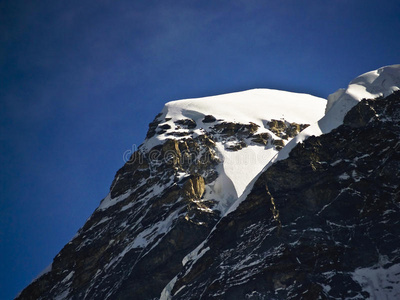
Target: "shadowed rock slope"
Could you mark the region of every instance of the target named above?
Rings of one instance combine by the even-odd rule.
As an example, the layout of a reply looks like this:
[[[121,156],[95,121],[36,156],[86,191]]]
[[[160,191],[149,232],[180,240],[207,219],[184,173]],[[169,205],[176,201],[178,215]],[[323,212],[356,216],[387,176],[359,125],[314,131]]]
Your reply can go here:
[[[208,239],[193,252],[183,271],[164,290],[163,297],[175,299],[400,299],[400,190],[399,186],[400,166],[400,93],[396,92],[384,99],[363,100],[347,113],[342,126],[320,137],[311,137],[294,148],[287,159],[277,162],[259,176],[250,193],[237,209],[221,219]]]

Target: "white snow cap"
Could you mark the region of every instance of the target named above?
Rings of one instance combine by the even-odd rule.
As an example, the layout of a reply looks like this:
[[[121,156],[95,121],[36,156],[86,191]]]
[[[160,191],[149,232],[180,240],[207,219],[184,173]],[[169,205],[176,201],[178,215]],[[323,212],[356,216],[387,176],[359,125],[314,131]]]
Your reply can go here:
[[[166,103],[159,118],[161,125],[169,125],[170,129],[166,130],[164,134],[158,134],[145,141],[143,146],[148,150],[168,139],[181,139],[186,137],[170,137],[169,132],[182,130],[184,129],[175,129],[175,121],[183,119],[192,119],[196,124],[192,136],[201,135],[210,130],[214,123],[203,122],[205,115],[213,115],[219,122],[229,122],[246,124],[253,123],[259,126],[257,134],[267,132],[272,135],[268,124],[272,119],[311,125],[323,116],[326,105],[326,99],[321,98],[306,94],[269,89],[253,89],[251,90],[195,99],[176,100]],[[207,189],[211,197],[219,201],[218,210],[223,212],[242,194],[249,183],[278,152],[274,147],[266,147],[262,145],[250,145],[238,151],[227,151],[225,145],[230,141],[216,141],[217,155],[223,162],[216,167],[219,175],[218,179],[211,185]]]
[[[189,99],[167,102],[162,112],[166,112],[166,117],[171,117],[176,119],[185,118],[191,118],[197,122],[201,121],[204,115],[212,115],[219,119],[231,122],[248,123],[251,121],[263,127],[263,120],[274,118],[277,119],[283,118],[298,123],[306,123],[319,117],[320,113],[320,107],[326,103],[323,99],[311,95],[270,89],[253,89],[245,91],[194,99]]]
[[[307,94],[290,92],[271,89],[254,89],[250,90],[206,97],[180,100],[173,101],[166,103],[161,113],[159,120],[166,118],[171,120],[162,123],[174,127],[174,121],[190,118],[195,121],[198,126],[207,129],[212,125],[202,123],[203,118],[207,115],[211,115],[220,120],[227,122],[231,122],[248,124],[252,122],[264,128],[266,124],[265,122],[274,119],[284,119],[288,121],[303,124],[309,124],[315,122],[321,118],[324,113],[324,109],[326,105],[326,99],[321,98]],[[171,138],[169,135],[157,135],[145,141],[145,145],[146,149],[150,149],[156,145],[160,144],[166,139]]]

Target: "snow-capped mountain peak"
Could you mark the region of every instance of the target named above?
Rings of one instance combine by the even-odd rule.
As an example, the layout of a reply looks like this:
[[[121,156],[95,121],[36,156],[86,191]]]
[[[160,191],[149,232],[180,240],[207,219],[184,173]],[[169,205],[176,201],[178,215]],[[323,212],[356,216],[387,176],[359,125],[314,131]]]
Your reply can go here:
[[[268,89],[254,89],[251,90],[208,97],[173,101],[167,103],[152,124],[147,138],[140,148],[141,152],[150,152],[169,140],[174,140],[183,142],[189,138],[205,136],[210,136],[215,143],[215,155],[220,161],[216,168],[219,175],[215,181],[206,187],[205,199],[210,198],[218,202],[217,210],[224,213],[235,200],[242,194],[249,183],[278,152],[285,145],[300,131],[306,126],[315,122],[322,117],[326,104],[326,100],[321,98],[305,94]],[[125,199],[127,195],[114,201],[108,196],[108,200],[102,202],[102,207],[107,207],[112,203]],[[242,168],[246,168],[247,172],[242,172]],[[287,130],[292,131],[288,134],[284,134]]]
[[[168,102],[151,123],[145,140],[117,173],[107,196],[75,236],[54,259],[51,266],[19,295],[17,299],[176,299],[294,299],[301,297],[311,299],[362,299],[376,295],[400,298],[399,275],[400,258],[399,239],[400,193],[398,179],[400,175],[400,112],[400,65],[393,65],[363,74],[352,81],[347,88],[339,90],[326,100],[313,96],[274,90],[260,89],[209,97]],[[381,97],[377,100],[360,100]]]

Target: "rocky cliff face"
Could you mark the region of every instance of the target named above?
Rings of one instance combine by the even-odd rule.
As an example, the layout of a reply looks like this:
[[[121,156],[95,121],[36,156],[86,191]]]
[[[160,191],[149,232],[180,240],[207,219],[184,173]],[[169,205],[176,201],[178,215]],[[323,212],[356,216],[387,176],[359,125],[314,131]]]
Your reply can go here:
[[[222,218],[206,241],[192,253],[184,268],[164,290],[163,298],[179,299],[400,299],[400,189],[399,185],[400,165],[400,91],[386,98],[363,100],[346,114],[343,125],[329,133],[318,137],[311,137],[294,148],[287,159],[279,161],[259,176],[250,193],[236,210]]]
[[[165,285],[180,269],[182,258],[205,238],[217,219],[218,214],[209,208],[213,206],[213,200],[202,201],[202,197],[206,184],[215,179],[216,175],[214,167],[218,160],[215,154],[213,141],[204,135],[191,140],[167,140],[147,153],[136,151],[127,163],[117,173],[109,195],[80,230],[75,238],[66,245],[54,259],[51,271],[45,274],[23,291],[18,299],[133,299],[151,299],[158,296]],[[193,161],[189,157],[193,153],[197,155]]]
[[[216,116],[204,113],[183,110],[179,114],[173,111],[184,106],[180,102],[164,109],[149,126],[146,140],[117,173],[107,196],[79,232],[55,257],[50,270],[38,278],[19,295],[18,299],[158,299],[162,291],[171,279],[183,269],[182,260],[204,240],[240,191],[240,186],[246,186],[253,177],[245,175],[255,170],[246,171],[238,180],[228,177],[229,166],[239,163],[235,159],[259,153],[268,153],[267,158],[258,163],[255,168],[261,168],[291,139],[310,123],[320,118],[325,104],[323,100],[307,95],[319,108],[319,112],[305,123],[301,122],[303,118],[277,119],[281,113],[262,120],[250,118],[248,122],[238,122],[217,112]]]

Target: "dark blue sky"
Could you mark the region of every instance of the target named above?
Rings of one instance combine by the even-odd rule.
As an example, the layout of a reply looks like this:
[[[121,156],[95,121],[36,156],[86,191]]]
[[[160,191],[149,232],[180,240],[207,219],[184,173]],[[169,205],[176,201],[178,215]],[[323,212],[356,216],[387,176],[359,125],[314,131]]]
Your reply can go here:
[[[123,153],[143,141],[149,123],[168,100],[205,96],[260,87],[310,93],[324,98],[360,74],[390,64],[400,63],[400,22],[398,1],[335,0],[327,1],[302,1],[294,0],[272,1],[251,0],[173,1],[118,1],[96,0],[43,1],[0,0],[0,160],[1,164],[0,209],[0,299],[10,299],[48,265],[59,251],[74,235],[106,195],[115,173],[123,164]]]

